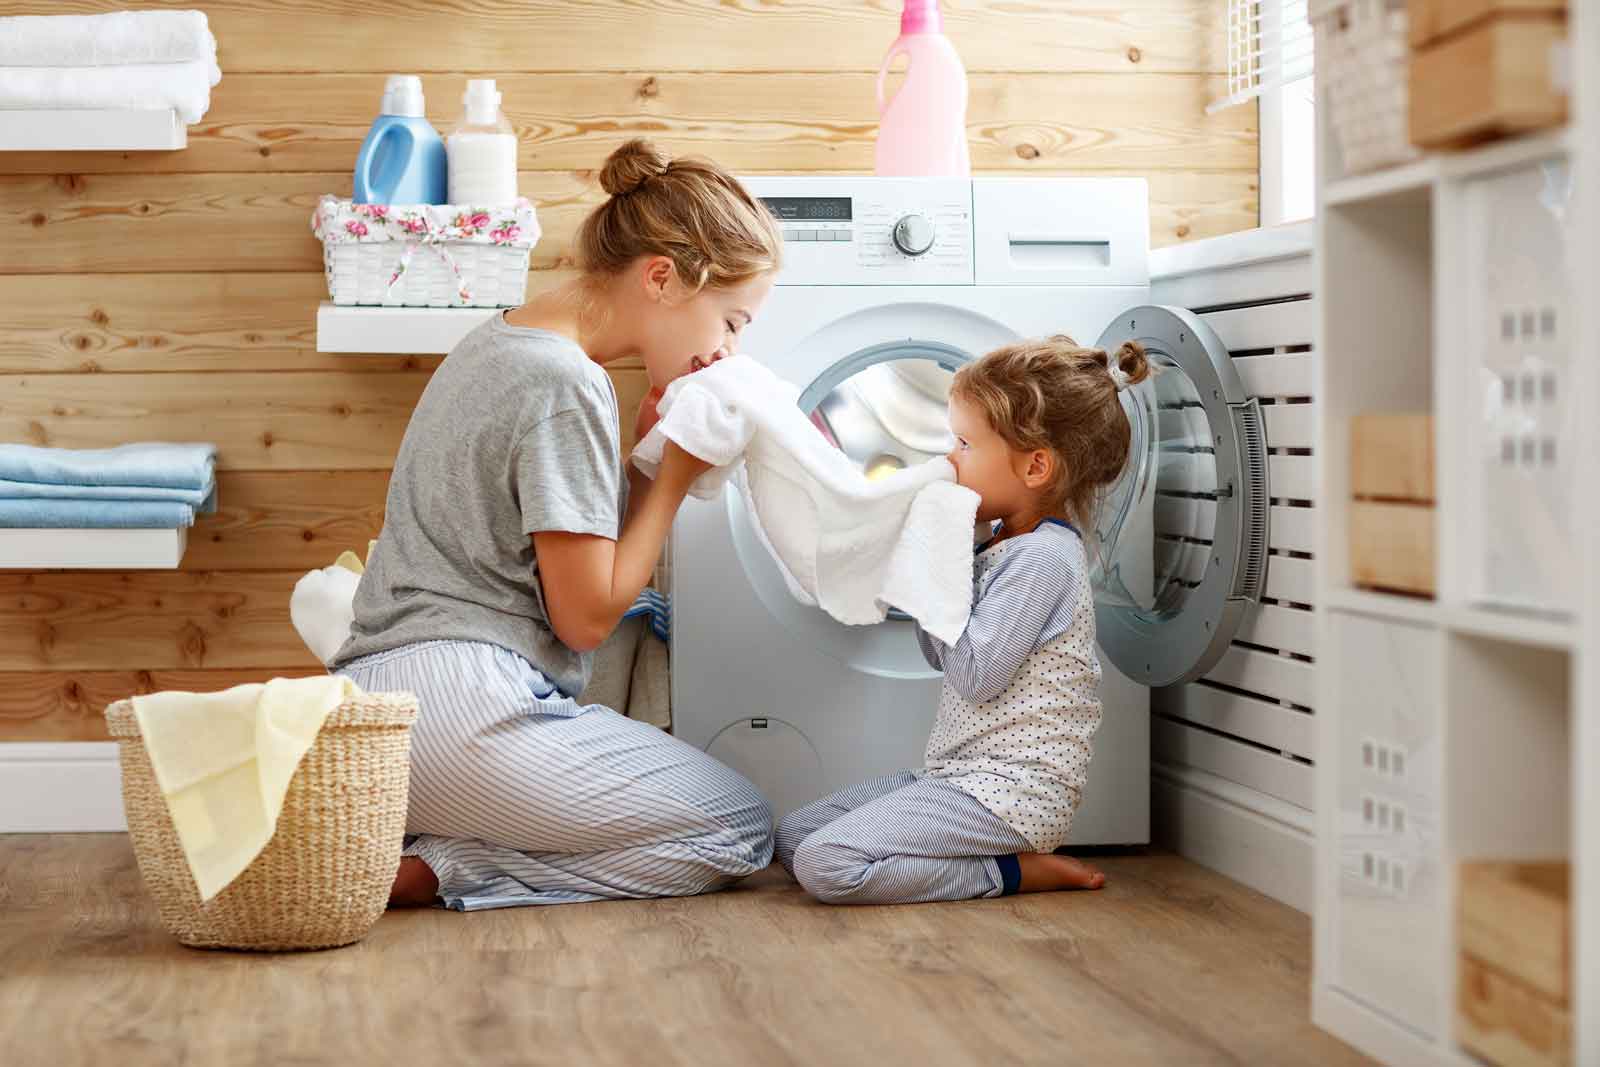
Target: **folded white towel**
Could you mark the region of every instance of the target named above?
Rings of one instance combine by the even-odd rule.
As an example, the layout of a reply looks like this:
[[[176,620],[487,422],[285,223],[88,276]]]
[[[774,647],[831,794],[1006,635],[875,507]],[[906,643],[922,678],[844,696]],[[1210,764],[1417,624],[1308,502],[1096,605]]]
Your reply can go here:
[[[309,572],[296,582],[290,601],[291,622],[308,648],[325,666],[329,666],[348,637],[353,620],[353,600],[361,575],[339,563]]]
[[[671,383],[658,404],[661,420],[636,447],[632,461],[649,477],[657,473],[667,438],[714,466],[691,487],[691,495],[709,500],[733,480],[757,529],[797,599],[818,606],[842,623],[857,625],[883,621],[890,606],[902,610],[947,644],[958,640],[971,612],[973,532],[979,499],[975,493],[954,484],[954,469],[942,457],[870,482],[849,458],[829,444],[797,407],[798,391],[751,357],[736,357]]]
[[[204,12],[193,10],[179,11],[125,11],[94,15],[18,16],[0,18],[0,66],[43,67],[76,67],[133,64],[159,64],[204,61],[215,67],[217,47]]]
[[[221,79],[214,63],[198,60],[180,63],[113,66],[51,67],[0,66],[0,109],[175,109],[186,126],[199,122],[209,108],[211,87]]]

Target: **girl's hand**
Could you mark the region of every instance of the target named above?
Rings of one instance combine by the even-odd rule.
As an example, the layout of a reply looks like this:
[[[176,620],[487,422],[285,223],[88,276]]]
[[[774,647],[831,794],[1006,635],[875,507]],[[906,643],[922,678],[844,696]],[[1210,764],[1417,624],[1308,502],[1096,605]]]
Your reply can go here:
[[[658,388],[652,388],[642,400],[636,413],[635,432],[634,440],[638,441],[643,439],[656,424],[660,420],[657,405],[662,395],[662,390]]]
[[[665,444],[658,480],[667,481],[675,485],[686,487],[707,471],[711,469],[712,465],[688,452],[669,438]]]

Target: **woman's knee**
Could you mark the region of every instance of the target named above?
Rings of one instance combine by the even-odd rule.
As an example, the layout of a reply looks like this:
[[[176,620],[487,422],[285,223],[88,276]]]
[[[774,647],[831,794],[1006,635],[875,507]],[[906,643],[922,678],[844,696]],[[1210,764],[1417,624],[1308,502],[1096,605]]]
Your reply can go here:
[[[820,833],[815,833],[803,840],[793,854],[791,872],[796,881],[810,894],[824,903],[847,903],[855,899],[866,878],[868,860],[855,850],[828,840]]]
[[[736,879],[765,869],[772,861],[775,843],[772,808],[766,797],[741,777],[740,782],[716,816],[717,829],[702,841],[702,851],[717,874]]]

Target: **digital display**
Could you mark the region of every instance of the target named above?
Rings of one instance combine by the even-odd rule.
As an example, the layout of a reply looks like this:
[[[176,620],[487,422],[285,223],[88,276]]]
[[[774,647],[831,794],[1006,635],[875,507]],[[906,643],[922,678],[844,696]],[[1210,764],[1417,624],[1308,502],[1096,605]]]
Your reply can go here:
[[[852,200],[848,197],[763,197],[763,201],[774,216],[783,221],[848,221],[852,219]]]

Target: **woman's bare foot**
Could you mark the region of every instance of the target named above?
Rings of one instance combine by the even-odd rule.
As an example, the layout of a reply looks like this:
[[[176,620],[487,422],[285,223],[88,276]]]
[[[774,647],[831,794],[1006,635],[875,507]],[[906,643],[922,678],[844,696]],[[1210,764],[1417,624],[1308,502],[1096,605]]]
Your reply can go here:
[[[1105,884],[1105,875],[1097,869],[1071,856],[1039,853],[1024,853],[1017,856],[1021,874],[1018,892],[1025,893],[1075,889],[1098,890]]]
[[[388,904],[389,908],[414,907],[427,907],[432,905],[437,895],[438,880],[425,861],[415,855],[401,858],[399,869],[394,882]]]

